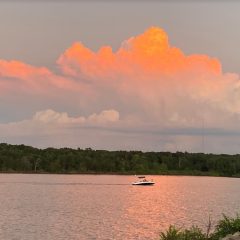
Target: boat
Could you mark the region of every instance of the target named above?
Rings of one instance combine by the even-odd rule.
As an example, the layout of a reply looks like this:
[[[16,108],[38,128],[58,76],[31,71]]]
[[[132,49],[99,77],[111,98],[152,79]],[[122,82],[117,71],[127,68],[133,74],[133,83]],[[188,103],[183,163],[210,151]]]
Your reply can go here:
[[[153,181],[153,180],[150,181],[145,178],[145,176],[139,176],[138,179],[138,181],[134,182],[132,182],[132,185],[153,185],[156,183],[154,182]]]

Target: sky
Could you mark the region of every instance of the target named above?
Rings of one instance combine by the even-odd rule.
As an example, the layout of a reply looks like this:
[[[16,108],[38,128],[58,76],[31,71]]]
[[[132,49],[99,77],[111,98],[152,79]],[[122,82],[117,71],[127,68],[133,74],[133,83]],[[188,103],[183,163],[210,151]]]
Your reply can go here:
[[[239,76],[240,50],[240,31],[238,27],[240,4],[236,1],[180,1],[119,1],[97,0],[93,1],[61,0],[42,1],[12,0],[0,1],[0,142],[15,144],[26,144],[42,148],[49,147],[73,147],[116,150],[169,151],[209,152],[218,153],[238,153],[240,148],[240,80]]]

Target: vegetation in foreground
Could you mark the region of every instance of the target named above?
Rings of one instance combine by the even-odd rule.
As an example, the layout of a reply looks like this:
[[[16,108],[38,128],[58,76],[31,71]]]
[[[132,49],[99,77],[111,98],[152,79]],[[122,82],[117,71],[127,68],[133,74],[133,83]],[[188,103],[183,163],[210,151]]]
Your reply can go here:
[[[173,226],[170,226],[168,230],[166,232],[162,232],[161,231],[159,240],[218,240],[223,238],[229,234],[233,234],[240,231],[240,218],[238,214],[235,218],[231,218],[224,215],[222,220],[219,221],[216,226],[214,230],[212,232],[211,226],[211,222],[209,222],[206,233],[204,232],[199,228],[195,226],[193,226],[189,229],[180,229]]]
[[[0,146],[0,172],[19,172],[30,173],[34,172],[43,173],[106,173],[129,174],[150,174],[183,175],[200,175],[223,176],[240,177],[240,154],[233,155],[219,154],[208,154],[198,153],[178,152],[174,153],[168,152],[152,152],[130,151],[117,151],[95,150],[89,148],[85,149],[77,149],[65,148],[57,149],[53,148],[39,149],[33,147],[22,145],[13,145],[2,143]]]

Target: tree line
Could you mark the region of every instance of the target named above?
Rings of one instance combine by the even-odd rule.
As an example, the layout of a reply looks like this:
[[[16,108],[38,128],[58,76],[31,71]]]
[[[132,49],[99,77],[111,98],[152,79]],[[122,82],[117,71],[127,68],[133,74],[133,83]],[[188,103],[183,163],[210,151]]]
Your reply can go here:
[[[168,152],[153,152],[131,151],[118,151],[94,150],[90,148],[83,149],[59,148],[61,149],[52,148],[40,149],[29,146],[21,145],[13,145],[2,143],[0,145],[0,172],[23,172],[30,173],[34,172],[43,173],[107,173],[130,174],[154,174],[199,175],[228,176],[240,176],[240,154],[233,155],[221,154],[213,154],[178,152],[174,153]]]

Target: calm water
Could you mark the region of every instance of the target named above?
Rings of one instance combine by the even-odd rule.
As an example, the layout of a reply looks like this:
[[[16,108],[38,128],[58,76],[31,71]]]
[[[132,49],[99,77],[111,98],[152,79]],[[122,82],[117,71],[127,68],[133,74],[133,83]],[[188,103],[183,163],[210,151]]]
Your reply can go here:
[[[79,239],[83,240],[94,239],[108,240],[156,239],[160,230],[167,228],[171,223],[182,227],[197,224],[205,228],[209,214],[214,221],[220,218],[222,213],[233,215],[236,211],[240,212],[240,179],[205,177],[180,177],[156,176],[150,177],[156,181],[156,186],[132,186],[128,184],[136,179],[131,176],[85,175],[40,175],[0,174],[0,239],[16,240],[23,239],[31,240],[44,239],[54,240],[65,239]]]

